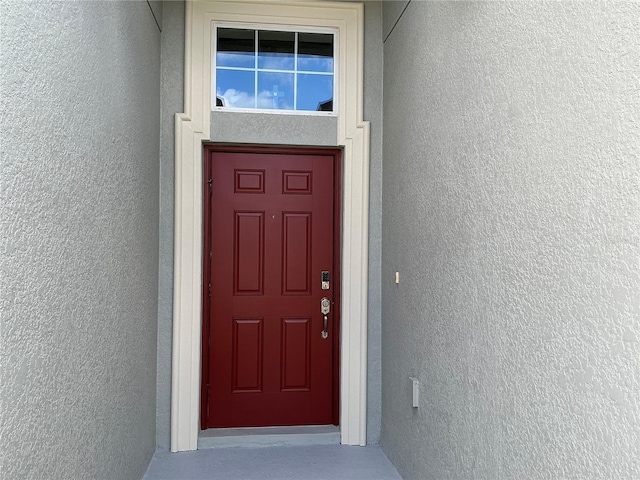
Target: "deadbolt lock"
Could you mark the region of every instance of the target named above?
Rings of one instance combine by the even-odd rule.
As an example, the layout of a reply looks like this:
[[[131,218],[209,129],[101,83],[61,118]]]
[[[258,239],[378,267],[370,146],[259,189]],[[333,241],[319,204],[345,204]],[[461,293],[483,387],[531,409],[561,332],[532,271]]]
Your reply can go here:
[[[330,287],[330,272],[328,271],[322,271],[322,275],[321,286],[322,290],[328,290]]]
[[[330,300],[326,297],[324,297],[321,301],[321,312],[323,315],[327,315],[330,311]]]

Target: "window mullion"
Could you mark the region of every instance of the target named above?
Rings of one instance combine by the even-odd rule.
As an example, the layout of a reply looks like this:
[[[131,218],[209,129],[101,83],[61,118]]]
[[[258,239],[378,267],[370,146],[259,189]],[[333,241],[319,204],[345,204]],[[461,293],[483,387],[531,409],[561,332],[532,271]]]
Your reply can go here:
[[[259,43],[259,31],[255,30],[254,65],[254,108],[257,109],[258,107],[258,65]]]
[[[298,32],[295,32],[294,43],[294,85],[293,100],[294,110],[297,110],[297,96],[298,74]]]

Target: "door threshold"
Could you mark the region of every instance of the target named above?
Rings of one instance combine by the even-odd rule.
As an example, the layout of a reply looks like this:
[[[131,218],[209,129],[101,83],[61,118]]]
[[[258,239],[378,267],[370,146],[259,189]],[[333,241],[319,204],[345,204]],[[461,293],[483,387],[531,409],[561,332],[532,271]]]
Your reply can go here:
[[[258,427],[228,428],[213,428],[200,431],[198,439],[198,449],[233,447],[255,447],[325,445],[340,444],[340,430],[338,426],[330,425],[313,425],[309,426]]]

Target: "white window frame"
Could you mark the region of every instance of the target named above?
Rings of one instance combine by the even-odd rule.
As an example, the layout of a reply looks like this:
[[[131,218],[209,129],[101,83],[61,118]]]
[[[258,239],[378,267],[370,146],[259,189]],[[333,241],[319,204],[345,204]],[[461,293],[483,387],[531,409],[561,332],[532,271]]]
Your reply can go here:
[[[171,429],[171,451],[196,450],[199,431],[201,358],[203,210],[203,143],[211,140],[212,30],[214,22],[245,23],[298,27],[302,26],[335,28],[339,33],[338,69],[337,146],[343,148],[341,275],[340,403],[340,431],[342,444],[366,445],[367,377],[367,319],[369,168],[369,123],[363,120],[363,91],[364,13],[362,4],[353,2],[262,0],[207,1],[201,0],[187,0],[185,34],[185,95],[184,112],[175,116],[175,208],[174,231],[174,288],[172,356]]]
[[[212,111],[257,113],[320,116],[337,117],[338,78],[339,32],[336,28],[317,27],[313,28],[302,26],[298,27],[251,23],[245,24],[214,22],[212,32],[212,69],[211,76],[212,80],[211,103]],[[217,28],[241,29],[259,31],[279,31],[299,33],[309,33],[332,34],[334,38],[333,49],[334,68],[330,75],[333,77],[333,111],[329,112],[325,111],[273,109],[253,108],[221,107],[215,106],[217,93],[216,77],[217,67],[216,61],[217,55]],[[330,73],[298,71],[297,66],[293,71],[287,71],[282,73],[294,74],[297,78],[298,73],[308,73],[316,75],[328,75]],[[245,70],[255,72],[270,70],[260,69],[256,67]],[[293,97],[295,105],[297,91],[294,91]],[[258,87],[256,78],[255,92]],[[273,71],[279,74],[280,71]]]

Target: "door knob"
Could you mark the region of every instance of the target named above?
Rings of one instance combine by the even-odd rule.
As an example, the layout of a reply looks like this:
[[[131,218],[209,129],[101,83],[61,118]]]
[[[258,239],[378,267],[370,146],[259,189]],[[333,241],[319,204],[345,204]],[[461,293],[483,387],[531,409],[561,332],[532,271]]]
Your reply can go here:
[[[330,306],[331,302],[327,297],[323,297],[321,301],[321,312],[324,317],[324,326],[323,330],[321,334],[322,338],[324,339],[328,338],[328,330],[327,332],[328,324],[328,315],[330,312]]]

